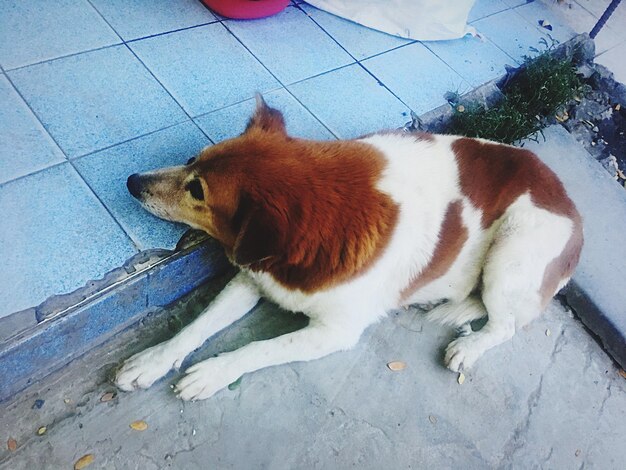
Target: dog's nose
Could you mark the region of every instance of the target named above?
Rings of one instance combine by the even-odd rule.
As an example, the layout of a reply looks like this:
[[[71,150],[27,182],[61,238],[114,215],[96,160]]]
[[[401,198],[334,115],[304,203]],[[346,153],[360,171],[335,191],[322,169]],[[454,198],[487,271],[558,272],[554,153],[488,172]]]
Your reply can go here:
[[[128,177],[127,182],[127,187],[132,196],[138,199],[141,191],[140,174],[133,174]]]

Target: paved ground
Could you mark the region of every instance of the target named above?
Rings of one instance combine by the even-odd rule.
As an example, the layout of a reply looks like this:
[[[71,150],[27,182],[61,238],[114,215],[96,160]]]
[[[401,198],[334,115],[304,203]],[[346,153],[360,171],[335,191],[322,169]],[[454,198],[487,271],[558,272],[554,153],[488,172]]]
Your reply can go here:
[[[591,28],[605,3],[599,0],[577,0],[568,11],[550,1],[525,4],[523,0],[479,0],[472,14],[473,25],[489,38],[485,43],[469,38],[449,44],[408,43],[364,30],[306,7],[291,7],[279,21],[295,24],[294,28],[261,27],[222,21],[182,0],[183,9],[160,8],[158,2],[132,12],[128,3],[83,0],[59,12],[47,1],[36,7],[7,0],[13,14],[0,16],[0,21],[18,21],[1,30],[15,35],[0,42],[0,92],[9,99],[0,102],[0,136],[12,135],[11,156],[0,143],[0,257],[5,261],[0,277],[0,316],[39,302],[49,294],[69,290],[117,265],[141,248],[174,245],[181,228],[159,222],[129,203],[122,184],[127,173],[184,160],[198,148],[231,136],[243,126],[251,104],[242,93],[246,88],[267,90],[268,101],[284,109],[296,134],[319,138],[347,137],[404,123],[410,110],[420,113],[437,105],[441,96],[428,94],[415,83],[438,84],[451,80],[474,87],[498,75],[504,63],[513,63],[546,33],[534,27],[538,18],[551,21],[557,40]],[[183,404],[169,391],[175,373],[146,393],[122,394],[103,404],[99,397],[115,389],[106,381],[118,361],[170,334],[221,288],[218,280],[172,309],[147,319],[143,329],[134,328],[0,406],[0,444],[0,469],[69,468],[81,456],[92,452],[96,459],[90,468],[419,468],[622,468],[626,415],[626,381],[581,324],[556,301],[542,318],[505,345],[486,355],[461,385],[441,364],[441,354],[454,332],[423,322],[415,311],[399,312],[368,331],[356,349],[314,362],[273,368],[244,377],[240,385],[205,402]],[[264,304],[255,313],[205,346],[192,361],[303,325],[304,320]],[[196,64],[210,52],[202,48],[203,37],[225,46],[237,59],[215,73],[240,73],[243,59],[254,78],[224,81],[224,89],[180,82],[175,71]],[[597,40],[598,52],[624,70],[617,57],[626,40],[623,7]],[[29,18],[61,19],[69,26],[51,39],[31,31],[51,32]],[[416,58],[425,70],[437,70],[437,77],[414,75]],[[406,361],[407,369],[392,373],[385,365],[392,360]],[[140,433],[128,427],[134,420],[146,420],[149,429]],[[279,39],[287,58],[270,54]],[[190,53],[189,62],[177,63],[180,49]],[[16,451],[7,451],[9,439],[16,439]],[[277,38],[277,31],[298,35]],[[127,118],[132,127],[117,126]]]
[[[91,452],[96,459],[90,468],[122,469],[265,468],[542,468],[559,469],[594,468],[606,470],[623,468],[623,437],[626,433],[626,380],[618,375],[616,367],[577,320],[555,300],[543,317],[516,335],[512,341],[487,354],[460,386],[456,376],[442,367],[442,351],[454,331],[424,322],[417,311],[399,311],[367,331],[356,349],[317,361],[270,368],[244,377],[238,389],[222,391],[206,402],[184,403],[175,398],[169,386],[177,376],[172,374],[148,391],[119,395],[110,402],[99,402],[104,393],[115,389],[104,381],[120,359],[167,335],[167,317],[171,326],[206,302],[222,284],[218,281],[195,293],[193,299],[146,321],[143,327],[132,329],[0,408],[0,440],[15,438],[19,447],[13,453],[0,449],[0,470],[69,469],[78,458]],[[302,326],[302,318],[284,313],[267,303],[203,348],[192,361],[248,342]],[[404,371],[391,372],[385,364],[398,359],[408,364]],[[130,429],[130,422],[144,420],[149,428],[142,432]],[[38,427],[48,426],[44,436],[36,436]],[[33,407],[36,399],[46,400],[41,408]]]
[[[548,34],[563,42],[577,32],[588,32],[608,2],[604,0],[576,0],[559,6],[552,0],[528,3],[524,0],[477,0],[469,21],[486,39],[468,37],[457,41],[417,43],[375,32],[325,13],[298,1],[276,17],[254,22],[231,21],[216,17],[197,0],[77,0],[62,2],[1,0],[0,5],[0,143],[0,214],[4,222],[0,229],[0,258],[5,261],[0,274],[0,317],[34,306],[52,295],[70,292],[117,266],[139,250],[156,247],[172,248],[184,228],[159,221],[140,209],[127,195],[123,181],[130,173],[185,161],[206,144],[218,142],[239,132],[245,125],[254,91],[264,91],[269,102],[285,111],[290,131],[299,136],[319,138],[351,137],[383,128],[399,127],[409,120],[410,111],[421,114],[445,103],[444,94],[451,91],[465,92],[503,74],[505,64],[514,65]],[[611,68],[624,68],[617,56],[626,42],[623,4],[597,39],[598,49]],[[551,33],[537,25],[540,18],[553,24]]]

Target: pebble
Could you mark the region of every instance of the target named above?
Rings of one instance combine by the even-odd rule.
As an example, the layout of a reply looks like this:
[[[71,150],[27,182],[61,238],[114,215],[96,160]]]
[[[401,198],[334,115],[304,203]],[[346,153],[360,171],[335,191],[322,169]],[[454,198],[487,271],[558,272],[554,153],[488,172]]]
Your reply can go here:
[[[7,448],[10,452],[14,452],[17,448],[17,441],[13,438],[9,438],[7,441]]]
[[[36,399],[32,407],[32,409],[41,409],[43,406],[45,402],[45,400],[41,399]]]
[[[392,361],[387,364],[387,367],[391,370],[395,372],[396,371],[400,371],[406,368],[406,363],[405,363],[401,361]]]

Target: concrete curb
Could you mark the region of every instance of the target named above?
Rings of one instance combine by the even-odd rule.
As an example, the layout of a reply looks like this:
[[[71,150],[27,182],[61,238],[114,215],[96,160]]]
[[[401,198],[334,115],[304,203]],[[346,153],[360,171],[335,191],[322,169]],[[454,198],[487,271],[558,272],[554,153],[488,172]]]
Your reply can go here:
[[[145,252],[134,257],[121,268],[116,269],[99,281],[94,281],[74,293],[49,299],[40,306],[14,315],[31,318],[27,327],[15,335],[10,336],[0,343],[0,401],[7,399],[25,388],[31,383],[44,377],[112,337],[117,333],[138,321],[149,312],[172,303],[210,279],[224,273],[229,265],[219,245],[214,240],[206,240],[180,251],[169,252],[164,250]]]
[[[579,265],[570,283],[563,291],[567,301],[588,328],[598,336],[606,350],[622,367],[626,368],[626,248],[623,238],[626,233],[626,192],[560,124],[546,128],[543,133],[545,140],[540,137],[538,141],[525,141],[525,147],[534,152],[558,174],[582,215],[585,234],[585,243]]]

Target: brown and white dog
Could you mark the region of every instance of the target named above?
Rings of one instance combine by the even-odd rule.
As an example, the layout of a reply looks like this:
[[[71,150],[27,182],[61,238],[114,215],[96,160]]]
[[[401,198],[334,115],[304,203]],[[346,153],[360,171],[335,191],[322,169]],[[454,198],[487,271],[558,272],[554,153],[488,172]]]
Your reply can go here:
[[[450,343],[445,352],[445,365],[455,372],[470,367],[487,350],[511,338],[516,330],[536,317],[571,276],[578,261],[583,241],[581,218],[556,175],[529,151],[486,141],[453,136],[384,132],[349,141],[316,142],[287,136],[281,112],[271,108],[258,96],[256,109],[243,135],[205,149],[186,165],[128,177],[129,190],[152,214],[204,230],[222,244],[228,257],[241,270],[213,302],[196,320],[171,339],[129,358],[117,373],[116,382],[123,391],[149,387],[209,338],[246,314],[263,295],[287,310],[304,312],[311,319],[308,327],[270,340],[256,342],[190,367],[175,388],[183,400],[207,398],[245,374],[272,365],[315,359],[354,346],[365,328],[379,320],[390,310],[409,304],[440,304],[427,314],[431,320],[464,327],[464,334]],[[469,321],[489,317],[483,329],[472,332]]]

